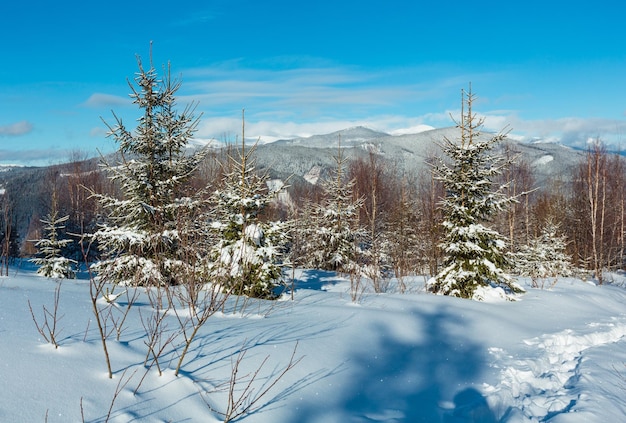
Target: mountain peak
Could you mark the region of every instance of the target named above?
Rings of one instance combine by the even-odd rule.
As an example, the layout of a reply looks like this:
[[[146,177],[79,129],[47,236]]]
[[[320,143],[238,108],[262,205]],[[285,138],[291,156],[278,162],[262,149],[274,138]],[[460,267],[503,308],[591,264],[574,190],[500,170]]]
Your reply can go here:
[[[308,137],[301,137],[288,140],[277,141],[276,144],[289,145],[299,145],[316,148],[329,148],[336,147],[340,139],[343,146],[356,145],[373,140],[389,136],[389,134],[373,130],[363,126],[357,126],[340,130],[331,133],[319,135],[315,135]]]
[[[366,139],[382,137],[383,136],[388,136],[389,134],[382,132],[376,131],[366,127],[362,126],[356,126],[340,130],[327,135],[335,135],[335,134],[344,136],[357,137],[362,137]]]

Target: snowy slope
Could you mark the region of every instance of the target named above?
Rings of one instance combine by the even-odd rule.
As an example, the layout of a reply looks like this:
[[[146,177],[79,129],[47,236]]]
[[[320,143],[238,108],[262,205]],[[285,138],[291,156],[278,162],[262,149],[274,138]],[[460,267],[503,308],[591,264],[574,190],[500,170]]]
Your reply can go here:
[[[42,305],[51,311],[57,282],[36,276],[32,271],[12,269],[11,276],[0,279],[0,370],[4,388],[0,400],[0,421],[49,422],[104,421],[118,422],[217,422],[227,403],[227,385],[233,362],[242,347],[247,350],[238,375],[245,376],[257,370],[267,356],[267,360],[253,386],[258,393],[286,366],[293,352],[301,360],[256,404],[261,408],[240,420],[246,422],[443,422],[625,422],[626,418],[626,289],[617,285],[599,287],[576,279],[560,280],[552,290],[531,289],[516,302],[478,302],[424,294],[422,277],[412,281],[411,294],[364,294],[359,304],[350,303],[349,282],[333,274],[316,271],[297,271],[295,300],[247,303],[243,312],[232,313],[233,302],[203,327],[178,378],[172,372],[181,349],[167,352],[162,362],[166,369],[161,377],[153,368],[144,379],[145,329],[140,320],[155,312],[142,294],[128,315],[120,340],[109,339],[114,378],[108,380],[103,353],[93,320],[87,280],[64,281],[61,286],[58,323],[60,348],[56,349],[41,339],[28,309],[29,300],[38,321],[43,319]],[[126,304],[121,296],[113,307],[124,311]],[[173,331],[177,322],[169,315],[167,333]]]

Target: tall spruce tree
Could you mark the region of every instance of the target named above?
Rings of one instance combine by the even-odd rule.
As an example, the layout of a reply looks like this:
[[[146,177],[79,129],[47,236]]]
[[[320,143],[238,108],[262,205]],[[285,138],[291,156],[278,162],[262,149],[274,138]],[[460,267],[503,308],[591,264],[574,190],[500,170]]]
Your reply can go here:
[[[223,181],[223,188],[214,192],[210,231],[216,242],[208,254],[210,276],[213,281],[223,284],[225,289],[235,294],[251,297],[271,299],[275,297],[275,288],[282,282],[281,256],[287,241],[287,226],[283,222],[262,220],[261,216],[264,210],[283,188],[271,189],[267,185],[268,175],[258,174],[255,165],[255,153],[256,145],[246,148],[245,140],[243,131],[241,148],[229,154]]]
[[[480,133],[484,119],[477,117],[472,108],[475,98],[470,88],[469,92],[462,90],[462,108],[460,121],[456,122],[460,137],[456,142],[445,138],[442,147],[443,153],[449,160],[440,157],[434,169],[437,178],[442,181],[446,190],[446,195],[441,204],[444,216],[443,226],[444,240],[441,246],[444,252],[443,267],[437,275],[428,281],[428,287],[434,293],[465,298],[475,298],[478,287],[489,287],[493,285],[501,285],[517,293],[523,289],[514,283],[506,270],[508,265],[505,239],[496,231],[486,226],[494,215],[515,200],[505,195],[503,186],[494,186],[493,179],[509,164],[504,158],[493,151],[494,147],[507,136],[502,133],[492,136],[484,136]]]
[[[135,130],[128,129],[114,112],[115,125],[105,123],[109,130],[108,136],[112,138],[119,144],[118,155],[120,159],[119,163],[110,164],[103,159],[103,166],[111,179],[119,186],[123,198],[100,194],[95,195],[108,213],[106,221],[94,235],[104,253],[103,259],[92,267],[99,276],[113,283],[139,285],[179,284],[176,276],[193,268],[195,257],[181,249],[181,225],[192,207],[190,199],[184,191],[185,185],[205,155],[204,150],[188,155],[186,148],[196,129],[199,119],[194,116],[195,104],[188,105],[179,113],[176,108],[176,93],[180,87],[180,82],[172,78],[169,64],[164,70],[164,79],[159,78],[151,60],[149,69],[145,69],[140,58],[137,58],[139,70],[134,79],[136,87],[130,80],[131,98],[143,113]]]

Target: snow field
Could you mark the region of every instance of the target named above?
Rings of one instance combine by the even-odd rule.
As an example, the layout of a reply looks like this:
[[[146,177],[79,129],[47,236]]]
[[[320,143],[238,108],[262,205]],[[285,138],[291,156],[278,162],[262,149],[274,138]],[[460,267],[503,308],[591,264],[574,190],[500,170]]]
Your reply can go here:
[[[276,302],[255,302],[239,313],[229,309],[217,314],[201,329],[178,378],[173,375],[178,353],[173,349],[163,356],[163,376],[151,369],[137,390],[145,373],[146,333],[138,313],[147,316],[154,311],[144,297],[137,299],[120,341],[109,339],[114,378],[109,380],[90,305],[87,281],[63,281],[60,298],[59,350],[46,343],[36,331],[26,302],[30,300],[39,319],[42,305],[51,306],[56,282],[23,270],[0,280],[0,374],[4,387],[0,402],[0,421],[15,422],[81,422],[81,403],[86,422],[105,422],[111,407],[109,422],[221,422],[216,410],[223,411],[228,397],[223,385],[229,381],[233,361],[243,348],[246,352],[239,375],[249,375],[268,359],[252,388],[258,391],[282,370],[292,354],[303,359],[274,386],[257,411],[238,421],[257,423],[369,423],[373,422],[482,423],[618,423],[626,420],[626,289],[618,286],[598,287],[572,278],[560,280],[552,290],[531,289],[527,280],[520,281],[529,291],[513,303],[494,296],[483,303],[422,293],[424,278],[408,281],[412,294],[364,294],[358,305],[350,302],[349,281],[331,273],[310,270],[296,272],[295,302],[287,295]],[[168,315],[168,331],[176,328],[175,316]],[[124,308],[123,296],[117,298],[115,307]]]

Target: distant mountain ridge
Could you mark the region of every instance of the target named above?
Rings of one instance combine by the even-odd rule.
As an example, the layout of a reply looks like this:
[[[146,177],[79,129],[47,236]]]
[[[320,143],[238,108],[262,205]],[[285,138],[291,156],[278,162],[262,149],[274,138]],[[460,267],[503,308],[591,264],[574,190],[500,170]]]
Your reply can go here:
[[[270,144],[292,146],[300,145],[311,148],[336,148],[340,139],[342,145],[346,147],[358,145],[360,143],[366,142],[377,139],[390,136],[390,134],[380,132],[361,126],[349,128],[327,134],[315,135],[308,137],[301,137],[290,139],[276,141]]]
[[[458,128],[454,127],[434,129],[412,134],[392,135],[363,127],[354,127],[331,133],[276,141],[258,146],[257,152],[260,166],[271,170],[277,177],[285,177],[289,174],[305,178],[312,171],[317,174],[325,174],[334,164],[333,156],[337,154],[338,145],[345,149],[346,159],[365,157],[371,153],[377,154],[392,165],[399,171],[414,175],[426,169],[428,160],[441,154],[440,146],[444,139],[455,141],[459,136]],[[579,162],[583,152],[559,144],[546,142],[536,143],[526,143],[507,138],[499,147],[503,149],[507,147],[522,160],[530,166],[538,185],[544,185],[550,178],[569,177],[568,172]],[[493,133],[483,132],[480,137],[493,137]]]
[[[321,177],[335,166],[334,157],[339,146],[344,149],[346,159],[365,158],[372,152],[391,164],[399,171],[414,174],[424,169],[428,160],[441,154],[440,145],[444,139],[455,140],[460,136],[456,127],[439,128],[411,134],[394,135],[360,126],[356,126],[326,134],[284,139],[257,145],[257,164],[261,169],[265,169],[278,178],[285,178],[291,175],[302,177],[312,172]],[[501,149],[506,146],[522,160],[529,164],[538,183],[544,183],[547,179],[558,176],[569,177],[568,172],[581,158],[584,152],[557,143],[545,142],[529,143],[508,139],[501,144]],[[44,167],[20,167],[8,166],[0,168],[0,188],[14,175],[28,173],[43,174],[42,170],[52,167],[66,167],[63,164]],[[481,137],[492,137],[492,133],[483,132]]]

